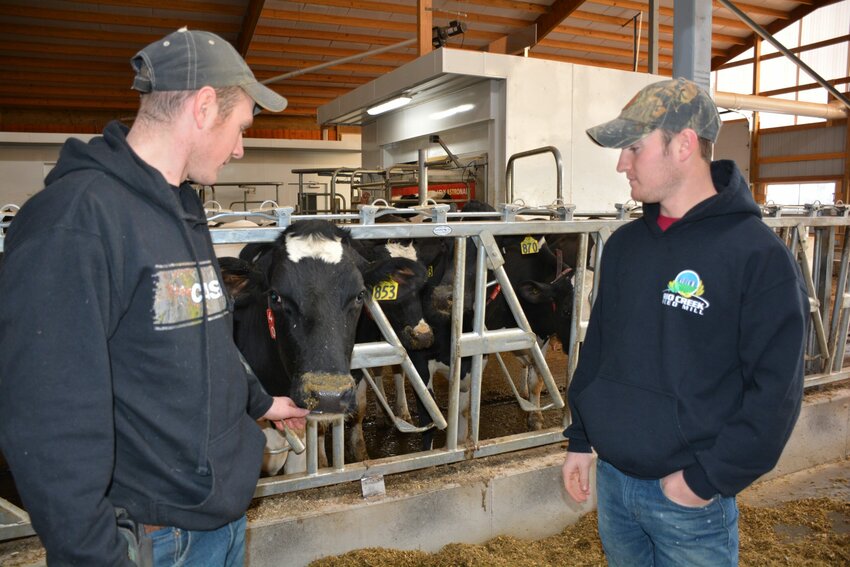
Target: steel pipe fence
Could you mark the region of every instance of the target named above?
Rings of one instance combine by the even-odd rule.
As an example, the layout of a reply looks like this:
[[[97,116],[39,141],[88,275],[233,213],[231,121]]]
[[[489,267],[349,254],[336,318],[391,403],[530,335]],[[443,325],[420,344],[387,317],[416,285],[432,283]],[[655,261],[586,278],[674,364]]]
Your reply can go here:
[[[307,420],[307,468],[306,472],[259,479],[255,493],[256,498],[409,471],[562,442],[561,428],[570,422],[564,399],[568,382],[575,370],[592,303],[598,290],[598,282],[588,263],[593,242],[592,266],[599,266],[606,241],[615,230],[641,214],[635,204],[618,206],[616,211],[576,214],[572,205],[557,204],[550,207],[532,208],[500,204],[496,213],[455,213],[446,204],[402,209],[379,206],[361,206],[358,214],[293,215],[293,208],[281,208],[265,213],[227,213],[210,215],[210,219],[262,216],[276,224],[267,228],[211,229],[213,244],[273,242],[290,223],[305,219],[332,220],[348,229],[353,239],[455,238],[455,270],[449,398],[445,417],[434,401],[377,302],[368,299],[366,305],[384,335],[384,341],[354,345],[351,369],[365,369],[366,378],[384,411],[390,415],[396,428],[403,432],[419,432],[423,430],[396,417],[367,369],[400,363],[414,392],[423,402],[437,429],[447,430],[447,444],[442,448],[348,464],[343,463],[343,428],[341,416]],[[850,292],[847,281],[850,258],[850,209],[840,206],[776,207],[764,206],[764,220],[790,248],[801,268],[810,298],[811,318],[806,354],[806,389],[850,379],[850,366],[844,360],[850,316]],[[508,279],[496,236],[574,234],[579,239],[574,281],[572,336],[564,351],[568,356],[566,376],[554,378]],[[550,402],[539,408],[516,395],[519,405],[526,411],[540,410],[560,412],[561,426],[483,440],[479,439],[482,377],[485,355],[519,351],[525,353],[544,381]],[[498,281],[518,325],[511,329],[487,330],[484,324],[488,275]],[[0,498],[0,541],[33,534],[26,512]],[[467,241],[471,239],[476,255],[472,330],[462,329]],[[331,466],[320,468],[316,459],[319,421],[331,422],[333,433],[333,457]],[[463,396],[469,399],[469,434],[462,444],[458,442]],[[461,384],[460,364],[463,357],[473,357],[469,384]],[[414,223],[376,223],[385,214],[409,216]]]

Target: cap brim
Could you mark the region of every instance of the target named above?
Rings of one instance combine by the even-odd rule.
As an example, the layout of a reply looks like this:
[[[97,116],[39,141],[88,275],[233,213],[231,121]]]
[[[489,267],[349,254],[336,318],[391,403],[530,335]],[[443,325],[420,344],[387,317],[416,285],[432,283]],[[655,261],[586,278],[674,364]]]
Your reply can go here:
[[[256,104],[264,109],[274,112],[279,112],[285,109],[287,105],[287,99],[274,91],[258,82],[242,85],[242,87],[253,100]]]
[[[586,130],[587,135],[597,144],[603,147],[621,149],[629,146],[635,143],[650,133],[655,127],[633,121],[620,118],[616,118],[610,121]]]

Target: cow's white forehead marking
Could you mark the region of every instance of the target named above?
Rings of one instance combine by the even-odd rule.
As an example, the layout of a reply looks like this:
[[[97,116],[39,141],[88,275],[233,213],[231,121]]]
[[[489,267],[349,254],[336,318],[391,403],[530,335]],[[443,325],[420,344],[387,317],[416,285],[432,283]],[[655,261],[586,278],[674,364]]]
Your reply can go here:
[[[340,238],[329,239],[315,235],[305,235],[301,236],[291,235],[286,235],[286,249],[289,260],[295,263],[299,262],[302,258],[312,258],[323,261],[330,264],[337,264],[342,260],[343,254],[343,246]]]
[[[412,242],[405,246],[397,242],[391,242],[384,245],[391,258],[406,258],[415,261],[417,260],[417,254]]]

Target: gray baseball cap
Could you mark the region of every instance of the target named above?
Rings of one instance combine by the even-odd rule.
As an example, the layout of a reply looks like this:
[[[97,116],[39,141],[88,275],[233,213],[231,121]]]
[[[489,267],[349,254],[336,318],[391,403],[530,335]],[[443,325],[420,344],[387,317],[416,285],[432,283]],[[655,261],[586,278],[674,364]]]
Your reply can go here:
[[[660,128],[676,133],[688,128],[693,129],[700,137],[716,143],[721,125],[721,121],[715,103],[705,91],[694,83],[681,77],[650,84],[637,93],[622,110],[618,118],[586,130],[589,137],[600,146],[612,148],[625,148],[635,143],[656,129]]]
[[[250,96],[259,107],[275,112],[285,110],[287,99],[258,82],[242,57],[231,44],[216,34],[204,31],[191,31],[184,27],[145,47],[131,59],[131,64],[136,73],[132,88],[141,92],[197,90],[205,86],[216,88],[239,86]],[[140,72],[144,64],[148,67],[148,76],[143,76]]]

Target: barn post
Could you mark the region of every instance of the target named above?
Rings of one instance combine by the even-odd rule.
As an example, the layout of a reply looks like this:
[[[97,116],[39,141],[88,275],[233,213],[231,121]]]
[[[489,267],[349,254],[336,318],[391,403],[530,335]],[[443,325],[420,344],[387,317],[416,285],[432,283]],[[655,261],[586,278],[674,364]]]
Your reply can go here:
[[[674,0],[674,34],[673,77],[681,77],[693,81],[708,92],[710,81],[712,22],[712,3],[701,0]]]

